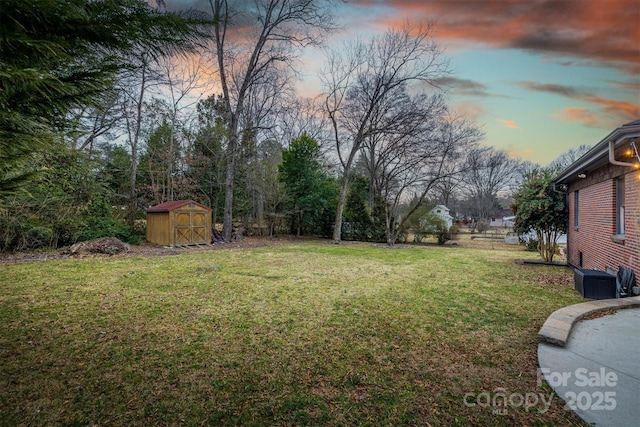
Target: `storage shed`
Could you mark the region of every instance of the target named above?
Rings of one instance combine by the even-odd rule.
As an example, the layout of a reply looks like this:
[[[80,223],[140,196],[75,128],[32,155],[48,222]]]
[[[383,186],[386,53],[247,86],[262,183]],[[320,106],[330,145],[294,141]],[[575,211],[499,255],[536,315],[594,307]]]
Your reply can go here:
[[[183,200],[167,202],[148,208],[147,213],[146,240],[151,243],[169,246],[200,244],[211,244],[211,215],[212,209],[192,200]]]

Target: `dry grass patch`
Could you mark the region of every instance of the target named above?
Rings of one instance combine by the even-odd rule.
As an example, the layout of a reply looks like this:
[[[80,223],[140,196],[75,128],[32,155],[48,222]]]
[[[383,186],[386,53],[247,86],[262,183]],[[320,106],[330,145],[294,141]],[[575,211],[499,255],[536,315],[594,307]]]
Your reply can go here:
[[[0,422],[4,425],[31,424],[190,425],[559,425],[579,424],[579,418],[563,409],[557,397],[549,410],[510,408],[506,414],[495,414],[490,407],[464,405],[464,395],[505,389],[508,393],[552,393],[548,387],[536,385],[536,333],[550,312],[581,299],[566,282],[569,270],[512,264],[513,258],[530,256],[506,247],[493,250],[456,247],[425,247],[391,250],[364,244],[333,245],[306,241],[248,250],[203,252],[167,257],[64,260],[6,266],[0,270],[0,321]],[[559,286],[548,286],[555,276]]]

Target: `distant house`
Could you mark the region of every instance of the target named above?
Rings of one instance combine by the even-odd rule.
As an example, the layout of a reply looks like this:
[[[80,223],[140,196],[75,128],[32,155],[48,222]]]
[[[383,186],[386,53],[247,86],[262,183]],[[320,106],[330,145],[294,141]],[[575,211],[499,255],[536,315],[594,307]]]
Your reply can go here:
[[[490,225],[490,227],[505,228],[513,228],[515,223],[515,216],[509,215],[511,216],[505,216],[497,218],[491,218]]]
[[[453,222],[453,218],[450,214],[450,209],[443,205],[436,205],[431,211],[434,215],[442,219],[444,222],[446,226],[447,230],[451,227]]]
[[[211,215],[212,209],[192,200],[184,200],[167,202],[147,208],[147,217],[146,240],[151,243],[169,246],[203,244],[210,244],[212,231],[211,222]]]
[[[614,130],[584,155],[560,173],[554,183],[556,187],[566,189],[569,212],[569,223],[567,243],[567,260],[572,266],[587,269],[605,271],[615,274],[620,266],[633,270],[637,276],[640,272],[640,158],[638,154],[640,147],[640,120],[635,120]]]
[[[508,216],[506,216],[502,218],[503,226],[507,228],[512,228],[515,226],[515,222],[516,216],[512,215]]]

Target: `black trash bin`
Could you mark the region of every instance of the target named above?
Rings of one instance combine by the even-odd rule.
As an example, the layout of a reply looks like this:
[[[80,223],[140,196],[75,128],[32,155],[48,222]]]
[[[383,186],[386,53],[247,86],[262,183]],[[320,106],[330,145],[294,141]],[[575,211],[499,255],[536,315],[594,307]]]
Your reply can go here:
[[[599,270],[579,269],[574,269],[574,276],[575,290],[581,294],[584,298],[597,299],[607,299],[616,298],[616,276]]]

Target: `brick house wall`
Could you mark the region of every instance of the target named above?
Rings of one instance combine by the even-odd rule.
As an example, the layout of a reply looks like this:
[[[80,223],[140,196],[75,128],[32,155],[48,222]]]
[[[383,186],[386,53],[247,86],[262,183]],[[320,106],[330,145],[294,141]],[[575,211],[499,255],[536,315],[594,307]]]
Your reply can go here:
[[[574,267],[604,271],[617,272],[619,266],[630,268],[640,274],[640,170],[609,164],[592,172],[587,178],[571,182],[567,188],[568,195],[569,219],[567,260]],[[616,236],[616,185],[619,177],[624,177],[625,196],[625,234],[623,239]],[[578,194],[578,224],[576,224],[575,205],[576,190]]]

